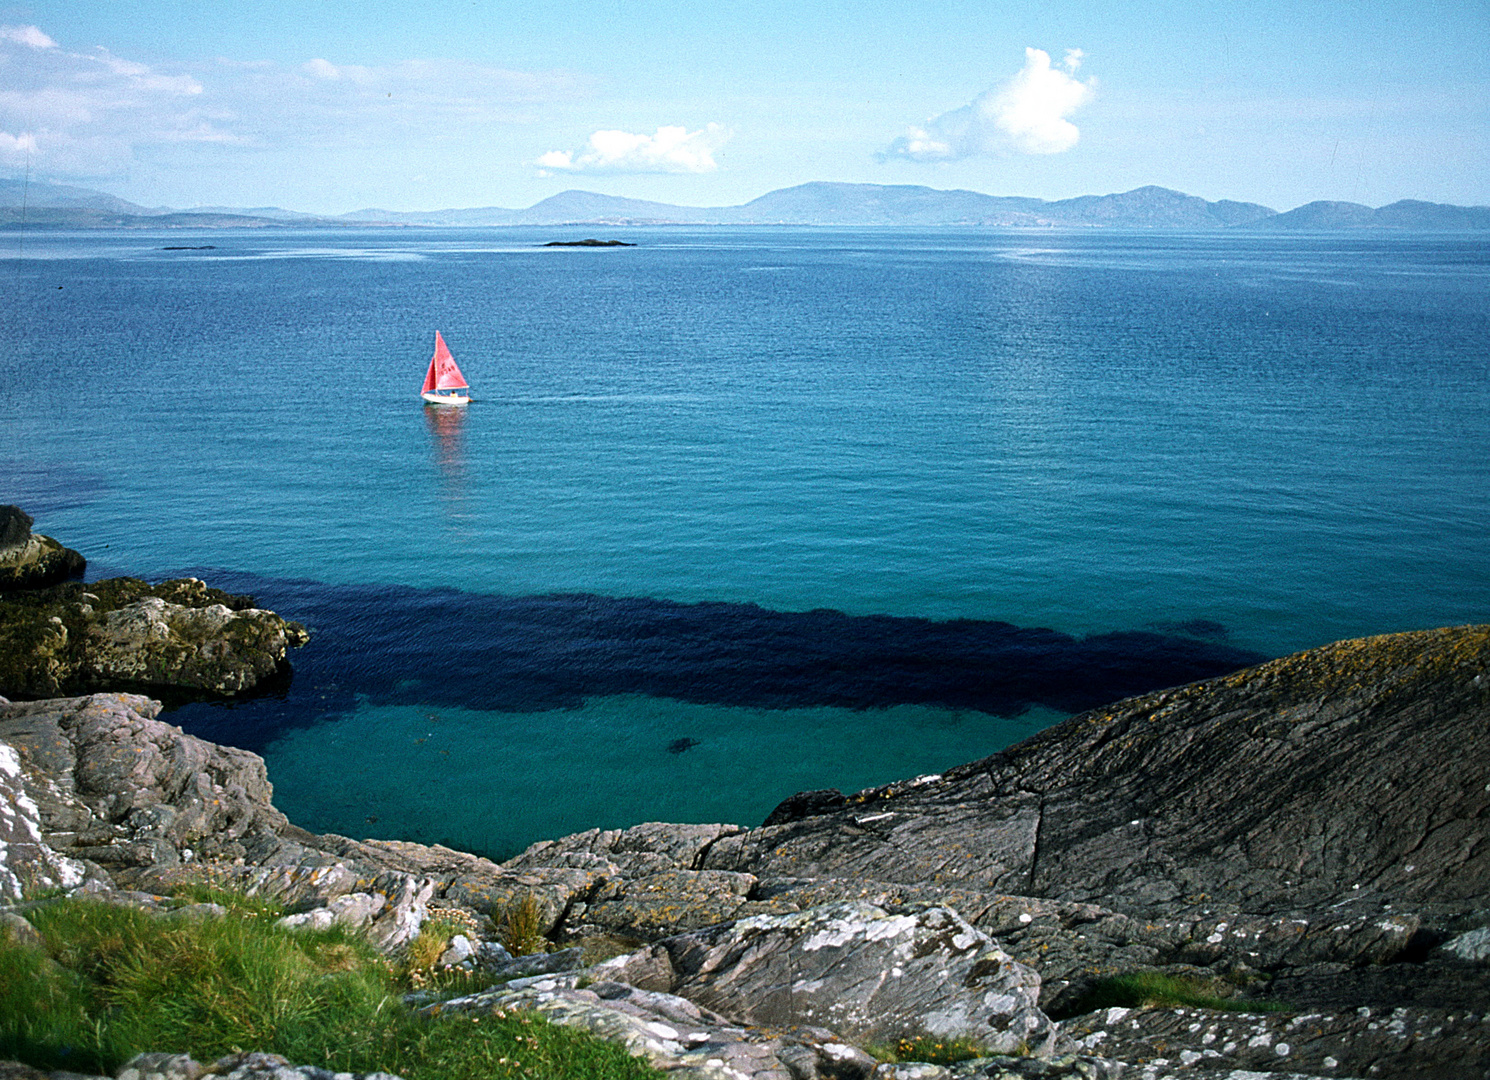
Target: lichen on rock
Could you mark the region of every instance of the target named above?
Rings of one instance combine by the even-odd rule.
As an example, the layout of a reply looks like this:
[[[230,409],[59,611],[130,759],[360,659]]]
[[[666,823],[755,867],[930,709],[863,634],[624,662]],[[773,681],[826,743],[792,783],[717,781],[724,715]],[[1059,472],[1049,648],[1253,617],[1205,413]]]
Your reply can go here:
[[[287,650],[309,640],[305,627],[253,606],[252,598],[214,590],[193,577],[152,584],[133,578],[114,578],[91,583],[66,583],[42,589],[0,595],[0,693],[13,698],[41,698],[60,694],[123,689],[174,690],[229,697],[249,691],[282,673]]]

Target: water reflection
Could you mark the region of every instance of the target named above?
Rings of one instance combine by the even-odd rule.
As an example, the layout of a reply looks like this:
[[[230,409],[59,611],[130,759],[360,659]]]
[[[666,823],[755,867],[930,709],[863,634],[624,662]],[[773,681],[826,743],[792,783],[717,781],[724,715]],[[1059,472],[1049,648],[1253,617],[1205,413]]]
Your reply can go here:
[[[454,503],[463,499],[465,487],[465,458],[461,430],[466,420],[467,409],[460,407],[446,407],[425,405],[424,410],[425,418],[434,441],[435,459],[444,481],[444,493],[447,501]]]

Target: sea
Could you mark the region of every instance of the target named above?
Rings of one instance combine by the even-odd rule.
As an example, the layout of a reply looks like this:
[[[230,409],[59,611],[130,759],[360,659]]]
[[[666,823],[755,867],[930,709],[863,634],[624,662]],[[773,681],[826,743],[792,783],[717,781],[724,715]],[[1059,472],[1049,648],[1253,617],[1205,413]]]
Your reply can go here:
[[[1343,638],[1490,620],[1490,244],[1483,233],[597,227],[529,229],[348,228],[0,233],[0,495],[90,561],[88,576],[198,577],[307,624],[311,643],[291,654],[292,674],[244,702],[173,701],[165,718],[191,732],[263,754],[280,808],[309,830],[447,844],[501,858],[538,839],[653,820],[757,823],[794,791],[862,788],[976,761],[1083,709]],[[423,407],[418,396],[438,329],[473,388],[467,409]],[[626,240],[632,247],[545,247],[587,237]]]

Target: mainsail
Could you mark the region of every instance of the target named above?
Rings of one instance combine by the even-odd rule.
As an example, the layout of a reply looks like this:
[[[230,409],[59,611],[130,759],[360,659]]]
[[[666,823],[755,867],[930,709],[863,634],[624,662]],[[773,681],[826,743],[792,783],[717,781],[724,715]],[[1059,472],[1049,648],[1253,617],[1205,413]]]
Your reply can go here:
[[[465,389],[468,385],[440,333],[436,330],[436,347],[421,392],[426,393],[437,390]]]

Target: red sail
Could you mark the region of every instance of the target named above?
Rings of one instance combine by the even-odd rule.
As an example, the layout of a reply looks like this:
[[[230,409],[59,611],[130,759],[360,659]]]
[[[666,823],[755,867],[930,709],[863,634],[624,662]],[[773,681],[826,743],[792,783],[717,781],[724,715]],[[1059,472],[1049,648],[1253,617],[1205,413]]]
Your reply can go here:
[[[425,393],[436,390],[465,389],[468,385],[443,339],[439,331],[436,331],[436,347],[421,392]]]

